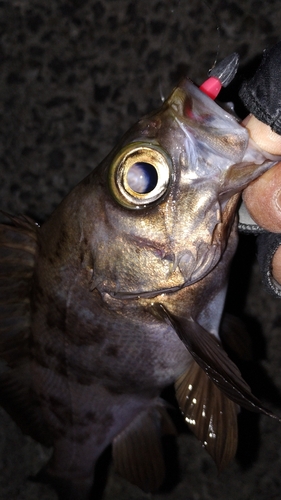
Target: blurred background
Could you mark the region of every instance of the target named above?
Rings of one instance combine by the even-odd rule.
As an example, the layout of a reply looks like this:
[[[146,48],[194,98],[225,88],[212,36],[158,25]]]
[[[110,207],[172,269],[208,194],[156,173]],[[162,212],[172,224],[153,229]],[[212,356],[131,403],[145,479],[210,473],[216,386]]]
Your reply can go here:
[[[188,76],[197,84],[202,83],[215,63],[236,50],[240,55],[241,63],[236,80],[222,97],[234,102],[240,115],[245,113],[236,95],[241,82],[255,71],[264,50],[281,39],[281,9],[279,0],[233,0],[162,0],[100,0],[0,0],[0,208],[14,214],[25,213],[40,222],[44,221],[67,193],[100,162],[126,130],[145,113],[160,105],[162,98],[167,96],[181,76]],[[237,458],[227,469],[218,475],[215,465],[175,412],[179,435],[170,457],[166,484],[161,492],[153,496],[156,500],[249,500],[271,500],[281,498],[281,458],[280,453],[281,425],[278,421],[242,411],[239,417],[240,441]],[[281,416],[281,303],[263,292],[255,257],[255,241],[250,237],[243,237],[234,263],[227,309],[243,318],[252,342],[252,359],[241,361],[239,366],[255,394],[270,408]],[[0,498],[4,500],[57,500],[56,493],[48,486],[30,481],[28,477],[36,474],[45,463],[49,453],[20,432],[2,409],[0,415]],[[103,500],[142,500],[153,498],[110,472]]]

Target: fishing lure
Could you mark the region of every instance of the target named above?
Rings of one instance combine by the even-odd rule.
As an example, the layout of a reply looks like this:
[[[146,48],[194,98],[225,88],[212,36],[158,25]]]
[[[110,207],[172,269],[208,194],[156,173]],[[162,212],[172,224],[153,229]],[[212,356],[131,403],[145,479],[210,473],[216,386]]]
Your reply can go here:
[[[28,217],[10,217],[12,224],[0,226],[0,280],[1,300],[0,315],[1,403],[25,433],[44,444],[53,446],[53,455],[47,469],[49,477],[69,484],[69,498],[88,498],[93,484],[95,463],[107,446],[112,443],[114,466],[120,474],[146,491],[155,491],[164,479],[164,463],[161,450],[161,434],[175,431],[160,394],[165,387],[174,383],[178,402],[187,423],[220,468],[224,467],[235,454],[237,442],[237,412],[239,406],[273,416],[253,395],[237,368],[222,348],[218,333],[225,298],[229,266],[237,245],[236,214],[240,192],[253,180],[273,165],[276,159],[257,148],[249,138],[247,130],[189,80],[184,79],[158,110],[145,117],[133,126],[101,164],[68,195],[41,228]]]

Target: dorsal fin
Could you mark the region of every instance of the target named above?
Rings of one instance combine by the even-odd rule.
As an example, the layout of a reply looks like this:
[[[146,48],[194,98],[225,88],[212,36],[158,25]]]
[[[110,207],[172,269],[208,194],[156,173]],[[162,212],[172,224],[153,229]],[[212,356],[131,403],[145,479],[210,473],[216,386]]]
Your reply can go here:
[[[40,408],[32,388],[30,367],[30,297],[37,245],[37,226],[32,220],[26,217],[9,217],[15,226],[0,224],[0,403],[16,422],[24,433],[28,434],[35,439],[44,444],[50,444],[51,441],[44,423]]]
[[[114,438],[113,445],[113,457],[115,470],[130,482],[137,485],[145,492],[155,492],[163,482],[165,474],[165,467],[162,449],[161,438],[162,434],[175,434],[175,429],[166,411],[163,406],[159,405],[142,412],[119,434]]]
[[[214,460],[219,470],[222,470],[233,458],[236,452],[238,435],[237,424],[237,414],[239,407],[227,397],[224,394],[212,381],[199,366],[193,359],[189,369],[180,376],[175,385],[177,399],[181,410],[189,427],[205,448]]]

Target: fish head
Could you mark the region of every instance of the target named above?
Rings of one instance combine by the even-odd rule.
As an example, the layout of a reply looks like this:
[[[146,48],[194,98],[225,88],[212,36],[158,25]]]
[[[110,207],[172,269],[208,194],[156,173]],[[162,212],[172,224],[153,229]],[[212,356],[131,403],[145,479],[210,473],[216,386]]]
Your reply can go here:
[[[239,193],[250,182],[273,164],[249,139],[248,132],[235,118],[204,94],[190,81],[186,79],[172,93],[159,110],[145,117],[132,127],[113,151],[80,185],[83,229],[91,243],[93,270],[93,284],[101,293],[105,292],[118,297],[135,296],[152,296],[185,287],[198,281],[211,271],[221,258],[234,222]]]

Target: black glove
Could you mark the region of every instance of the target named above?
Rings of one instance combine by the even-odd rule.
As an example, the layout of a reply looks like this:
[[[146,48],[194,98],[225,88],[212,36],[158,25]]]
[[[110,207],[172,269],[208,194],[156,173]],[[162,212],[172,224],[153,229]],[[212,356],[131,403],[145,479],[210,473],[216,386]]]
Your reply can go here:
[[[273,131],[281,136],[281,93],[280,89],[281,75],[281,41],[269,50],[264,51],[262,62],[255,75],[252,79],[242,85],[239,95],[247,109],[260,121],[270,126]],[[272,276],[272,259],[274,254],[281,244],[281,234],[265,232],[257,238],[258,248],[258,258],[261,269],[263,282],[267,291],[277,297],[281,298],[281,286],[276,282]]]
[[[260,121],[270,126],[273,131],[281,135],[281,94],[280,90],[281,72],[281,41],[269,50],[265,50],[261,64],[253,78],[249,81],[244,83],[239,93],[241,99],[248,110]]]
[[[264,234],[260,235],[257,239],[258,255],[258,259],[262,274],[262,280],[266,290],[271,294],[277,297],[281,298],[281,285],[274,280],[272,273],[272,259],[276,251],[281,244],[281,234],[278,234],[265,232]]]

